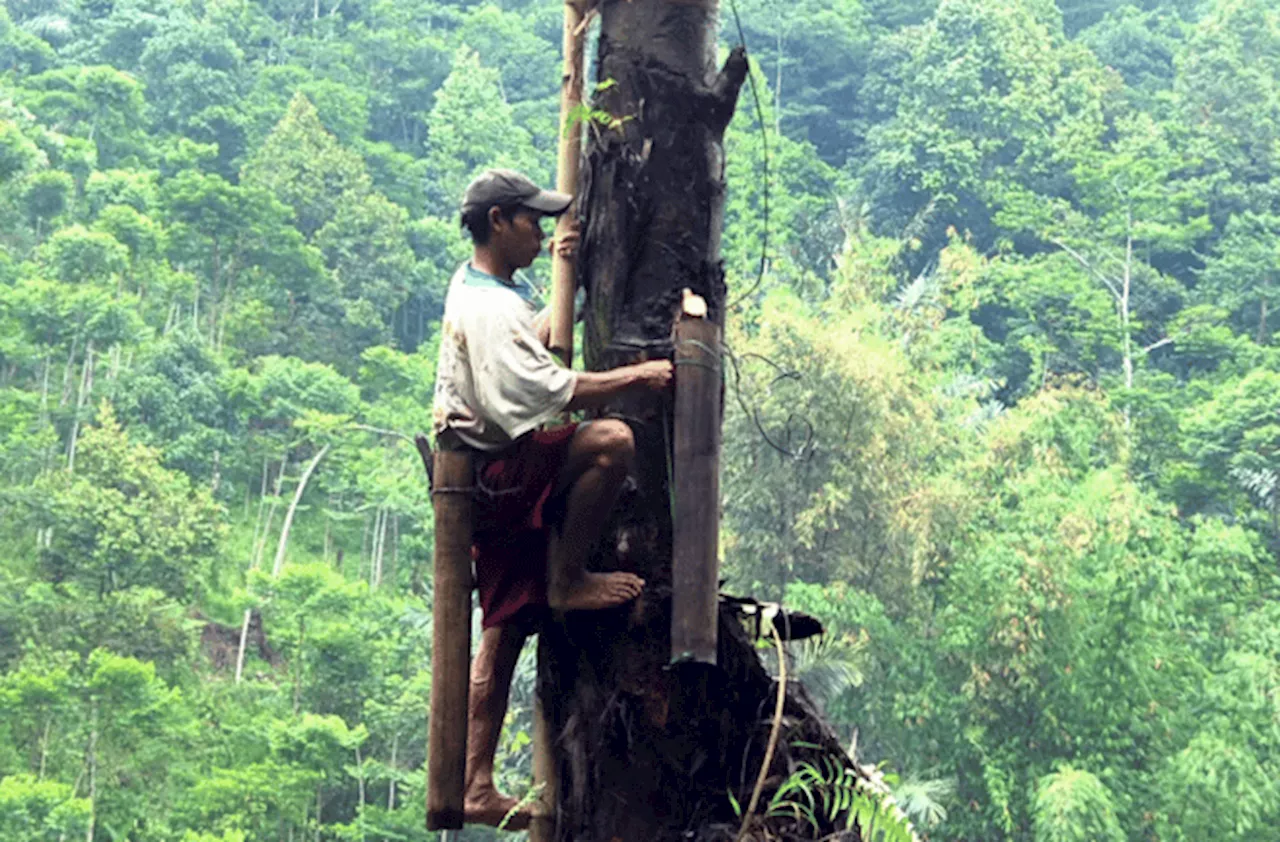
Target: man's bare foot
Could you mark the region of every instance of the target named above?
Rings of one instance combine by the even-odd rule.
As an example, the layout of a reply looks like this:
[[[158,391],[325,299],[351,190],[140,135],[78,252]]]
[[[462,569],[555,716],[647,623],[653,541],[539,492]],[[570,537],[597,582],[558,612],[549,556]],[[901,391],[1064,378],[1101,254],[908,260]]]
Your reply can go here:
[[[531,805],[524,805],[512,813],[519,803],[515,798],[502,795],[491,785],[486,788],[473,789],[466,793],[464,804],[464,822],[470,824],[480,824],[497,827],[506,819],[504,829],[514,831],[527,830],[531,820]]]
[[[588,572],[571,588],[558,599],[551,599],[551,607],[556,610],[564,611],[585,610],[599,610],[623,604],[639,596],[645,584],[644,580],[633,574],[624,572],[596,573]]]

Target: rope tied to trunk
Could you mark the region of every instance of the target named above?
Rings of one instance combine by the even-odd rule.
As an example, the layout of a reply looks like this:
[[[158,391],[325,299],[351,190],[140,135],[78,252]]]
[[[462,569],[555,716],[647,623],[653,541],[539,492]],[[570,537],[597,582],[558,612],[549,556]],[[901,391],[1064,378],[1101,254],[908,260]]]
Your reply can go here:
[[[722,376],[721,351],[727,351],[727,345],[718,350],[697,339],[686,339],[674,344],[676,350],[686,346],[695,347],[715,362],[708,362],[691,356],[681,357],[677,354],[672,364],[677,368],[687,366],[700,368]]]

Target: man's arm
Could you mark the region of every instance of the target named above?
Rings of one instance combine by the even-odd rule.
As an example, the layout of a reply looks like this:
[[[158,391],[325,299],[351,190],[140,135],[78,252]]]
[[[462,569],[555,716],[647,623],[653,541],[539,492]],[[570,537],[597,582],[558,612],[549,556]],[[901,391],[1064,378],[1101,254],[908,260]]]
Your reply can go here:
[[[653,391],[662,391],[670,386],[674,368],[670,360],[654,360],[601,372],[577,372],[575,388],[571,399],[565,408],[568,411],[596,407],[625,392],[636,389],[647,389]]]

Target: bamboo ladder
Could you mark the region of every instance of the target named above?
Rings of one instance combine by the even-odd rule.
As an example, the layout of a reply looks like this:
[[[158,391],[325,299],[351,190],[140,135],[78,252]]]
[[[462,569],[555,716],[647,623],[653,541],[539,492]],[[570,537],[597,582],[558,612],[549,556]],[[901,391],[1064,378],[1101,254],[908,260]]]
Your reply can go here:
[[[431,451],[428,441],[421,434],[414,440],[432,479],[434,530],[433,646],[428,735],[427,830],[461,829],[464,821],[465,765],[468,722],[470,641],[472,573],[471,569],[473,468],[470,451]]]
[[[587,0],[565,0],[562,36],[563,56],[557,172],[557,191],[577,195],[581,156],[582,122],[574,117],[582,101]],[[535,691],[533,749],[533,769],[536,798],[529,834],[530,842],[551,842],[556,831],[557,774],[552,747],[552,730],[546,716],[540,693]],[[552,259],[552,277],[550,349],[566,367],[572,367],[574,355],[573,318],[577,285],[575,259],[563,257],[553,248]],[[557,226],[557,238],[565,233],[576,216],[577,198],[568,211],[562,215]],[[537,673],[542,674],[541,659]]]

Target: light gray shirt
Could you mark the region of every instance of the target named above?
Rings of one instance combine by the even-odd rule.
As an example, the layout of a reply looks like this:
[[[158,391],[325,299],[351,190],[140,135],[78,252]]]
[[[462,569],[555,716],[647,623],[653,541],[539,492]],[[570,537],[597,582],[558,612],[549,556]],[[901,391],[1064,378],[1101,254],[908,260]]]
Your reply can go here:
[[[451,429],[465,444],[483,451],[497,451],[561,414],[572,397],[576,384],[576,373],[563,367],[538,339],[533,323],[537,305],[531,287],[523,281],[508,282],[475,269],[468,263],[460,267],[451,280],[445,304],[434,397],[433,424],[436,435]]]

